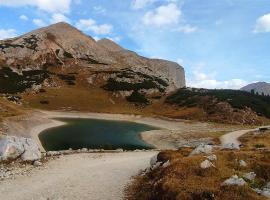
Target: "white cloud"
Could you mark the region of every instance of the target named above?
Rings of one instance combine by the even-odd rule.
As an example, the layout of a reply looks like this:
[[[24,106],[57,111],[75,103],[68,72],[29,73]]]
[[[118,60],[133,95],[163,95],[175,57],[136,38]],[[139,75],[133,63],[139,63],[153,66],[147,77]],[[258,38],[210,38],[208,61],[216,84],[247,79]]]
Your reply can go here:
[[[133,0],[131,7],[136,10],[139,9],[141,9],[150,4],[151,4],[157,0]]]
[[[16,31],[17,30],[11,29],[0,29],[0,40],[10,38],[16,37],[17,36]]]
[[[19,17],[21,20],[28,21],[29,18],[25,15],[22,15]]]
[[[178,23],[181,16],[181,11],[177,6],[176,4],[172,3],[170,3],[170,4],[162,6],[159,7],[152,11],[147,12],[144,16],[143,19],[143,23],[146,25],[150,25],[161,26],[166,25],[177,24]]]
[[[253,32],[256,33],[266,32],[270,32],[270,13],[265,15],[264,15],[257,19],[257,21]]]
[[[189,82],[186,84],[190,87],[202,88],[215,89],[239,89],[248,84],[245,80],[239,79],[233,79],[222,81],[216,80],[214,76],[214,74],[207,74],[200,71],[195,71],[197,70],[193,71],[193,76],[190,80],[186,81]]]
[[[16,7],[27,6],[37,7],[39,9],[44,11],[53,13],[57,12],[62,13],[66,13],[70,11],[71,0],[0,0],[0,6]]]
[[[65,15],[64,15],[60,13],[56,13],[52,15],[50,22],[52,23],[65,22],[70,23],[69,17],[68,19]]]
[[[36,26],[41,27],[48,25],[41,19],[33,19],[33,22]]]
[[[198,28],[190,25],[182,25],[184,26],[179,26],[176,30],[176,31],[186,33],[186,34],[195,32],[199,29]]]
[[[95,20],[91,19],[80,19],[79,22],[76,23],[76,27],[81,30],[86,31],[91,31],[98,35],[105,35],[111,33],[113,28],[112,25],[108,24],[106,24],[98,25]]]
[[[100,6],[96,6],[93,8],[95,12],[99,14],[103,14],[106,13],[106,9]]]

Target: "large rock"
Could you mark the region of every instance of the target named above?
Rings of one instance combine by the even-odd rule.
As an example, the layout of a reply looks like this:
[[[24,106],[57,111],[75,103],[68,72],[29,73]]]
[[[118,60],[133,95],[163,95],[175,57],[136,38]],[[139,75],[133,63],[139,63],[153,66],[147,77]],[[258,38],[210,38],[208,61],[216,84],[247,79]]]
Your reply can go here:
[[[41,157],[41,153],[37,144],[33,139],[20,137],[10,136],[6,136],[1,138],[0,139],[0,161],[12,160],[13,159],[20,158],[24,161],[30,161],[39,160]]]
[[[236,175],[235,175],[230,178],[224,181],[221,185],[224,186],[234,185],[238,186],[242,186],[246,184],[246,183],[243,178],[240,178]]]
[[[215,165],[211,162],[208,160],[206,160],[204,161],[200,164],[200,167],[203,169],[212,168],[210,167],[215,167]]]
[[[22,155],[24,153],[24,149],[22,141],[22,139],[17,137],[5,136],[7,137],[4,137],[0,138],[0,160],[4,160],[15,159]]]
[[[213,146],[211,145],[201,144],[193,150],[190,154],[190,156],[194,155],[203,154],[211,154],[212,152]]]

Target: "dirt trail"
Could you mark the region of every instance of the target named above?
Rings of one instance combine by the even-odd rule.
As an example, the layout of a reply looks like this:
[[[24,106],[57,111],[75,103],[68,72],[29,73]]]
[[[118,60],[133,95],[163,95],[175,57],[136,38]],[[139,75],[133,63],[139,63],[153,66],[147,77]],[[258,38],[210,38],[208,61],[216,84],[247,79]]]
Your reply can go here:
[[[231,132],[220,137],[221,145],[223,147],[228,146],[226,145],[231,145],[233,144],[235,146],[239,146],[241,144],[239,140],[237,139],[244,135],[248,133],[253,131],[257,131],[261,128],[270,128],[270,126],[266,126],[264,127],[260,127],[255,129],[241,130],[236,131],[232,132]]]
[[[110,153],[78,154],[63,156],[58,159],[50,161],[39,169],[34,169],[29,176],[18,177],[13,180],[7,180],[0,183],[0,199],[11,200],[48,200],[46,199],[55,200],[78,200],[82,199],[85,200],[89,199],[94,200],[117,200],[123,198],[124,187],[128,184],[132,177],[138,173],[140,169],[144,169],[149,166],[150,158],[158,152],[136,152]]]

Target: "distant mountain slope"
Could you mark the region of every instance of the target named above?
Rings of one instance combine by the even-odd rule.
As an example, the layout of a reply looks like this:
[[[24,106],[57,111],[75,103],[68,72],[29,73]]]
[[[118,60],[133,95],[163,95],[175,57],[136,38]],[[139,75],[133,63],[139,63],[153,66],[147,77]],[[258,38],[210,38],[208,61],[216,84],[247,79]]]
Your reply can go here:
[[[146,90],[153,89],[162,89],[163,92],[168,92],[181,87],[185,87],[185,73],[183,67],[173,62],[162,60],[150,59],[140,56],[133,52],[126,50],[108,39],[104,39],[97,42],[91,37],[84,34],[80,31],[68,24],[62,22],[39,29],[18,37],[11,39],[0,41],[0,68],[7,67],[17,74],[22,75],[25,71],[38,70],[45,70],[60,67],[64,70],[72,67],[76,67],[78,71],[88,69],[105,73],[102,78],[106,83],[106,80],[114,79],[118,82],[127,82],[130,84],[137,84],[146,81],[150,81],[152,86],[143,87],[137,90],[142,89]],[[97,83],[94,76],[84,77],[84,78],[91,79],[93,84]],[[7,74],[0,71],[0,74],[6,79],[5,84],[8,82]],[[21,79],[24,77],[17,77]],[[162,82],[167,84],[160,84]]]
[[[241,90],[250,92],[254,91],[252,92],[257,93],[261,95],[263,94],[266,95],[270,95],[270,84],[265,82],[256,82],[258,83],[253,83],[246,86],[242,88],[241,89]]]

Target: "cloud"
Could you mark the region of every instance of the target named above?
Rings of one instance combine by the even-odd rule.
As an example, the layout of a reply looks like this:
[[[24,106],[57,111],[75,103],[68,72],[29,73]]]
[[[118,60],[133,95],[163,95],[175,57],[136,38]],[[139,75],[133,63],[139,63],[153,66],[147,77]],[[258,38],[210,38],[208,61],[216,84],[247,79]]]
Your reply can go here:
[[[29,18],[25,15],[21,15],[19,18],[24,21],[28,21]]]
[[[239,79],[233,79],[222,81],[216,80],[214,76],[214,74],[207,74],[200,71],[195,70],[194,72],[193,70],[193,76],[190,80],[186,81],[189,82],[186,84],[190,87],[202,88],[215,89],[239,89],[248,84],[245,80]]]
[[[270,32],[270,13],[265,15],[264,15],[257,19],[257,21],[255,27],[253,31],[255,33]]]
[[[150,4],[151,4],[157,0],[133,0],[132,3],[131,7],[136,10],[141,9]]]
[[[106,9],[101,6],[97,6],[93,7],[93,8],[95,12],[95,13],[102,14],[106,13]]]
[[[177,5],[173,3],[169,3],[171,4],[161,6],[152,11],[147,12],[144,16],[143,19],[143,23],[146,25],[152,25],[160,27],[160,26],[167,25],[176,24],[178,23],[181,16],[181,11],[177,6]]]
[[[41,27],[48,25],[41,19],[33,19],[33,22],[36,26]]]
[[[103,35],[110,34],[112,32],[113,26],[109,24],[104,24],[98,25],[95,20],[91,19],[80,19],[76,24],[75,26],[79,29],[85,31],[91,31],[96,34],[99,35]]]
[[[0,6],[14,7],[29,6],[36,7],[41,10],[52,13],[68,13],[70,10],[71,0],[0,0]]]
[[[0,29],[0,40],[10,38],[16,37],[17,36],[16,31],[15,29]]]
[[[198,29],[199,28],[189,25],[182,25],[184,26],[179,26],[176,30],[176,31],[188,34],[188,33],[192,33],[197,31]]]
[[[68,19],[65,15],[64,15],[60,13],[56,13],[52,15],[50,22],[52,23],[65,22],[70,23],[69,17]]]

